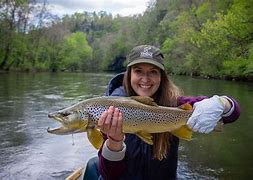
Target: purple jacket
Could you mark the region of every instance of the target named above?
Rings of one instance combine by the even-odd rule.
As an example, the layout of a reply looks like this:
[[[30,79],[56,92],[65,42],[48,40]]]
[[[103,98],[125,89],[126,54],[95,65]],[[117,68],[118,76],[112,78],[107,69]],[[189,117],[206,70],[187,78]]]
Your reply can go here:
[[[99,179],[113,180],[124,179],[134,180],[151,179],[176,179],[177,173],[178,151],[179,139],[173,135],[170,141],[170,149],[169,154],[166,158],[161,161],[153,159],[153,151],[152,146],[147,144],[140,139],[134,134],[125,134],[126,138],[124,142],[125,146],[124,150],[125,152],[124,156],[119,160],[108,160],[103,156],[103,152],[106,151],[106,146],[102,146],[98,153],[99,159],[99,173],[103,176]],[[109,82],[108,88],[106,94],[106,95],[121,96],[125,96],[125,93],[123,87],[121,87],[123,75],[119,74]],[[222,119],[224,124],[232,122],[239,118],[240,113],[240,109],[238,103],[234,99],[230,98],[233,102],[234,110],[231,115]],[[178,106],[179,106],[185,103],[189,103],[192,105],[196,102],[200,101],[208,97],[207,96],[191,97],[187,97],[183,96],[178,99]],[[104,135],[104,143],[108,137],[105,136]]]

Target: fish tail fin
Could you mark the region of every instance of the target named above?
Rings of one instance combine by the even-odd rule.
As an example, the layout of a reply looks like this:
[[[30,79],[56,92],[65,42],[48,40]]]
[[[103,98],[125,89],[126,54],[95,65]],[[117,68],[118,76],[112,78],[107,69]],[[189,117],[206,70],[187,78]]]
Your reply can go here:
[[[178,129],[171,132],[171,134],[172,134],[177,137],[181,139],[188,140],[188,141],[192,140],[192,131],[187,125],[183,125],[182,127]]]
[[[97,130],[99,129],[93,128],[87,128],[87,136],[91,144],[97,149],[98,149],[102,146],[103,142],[103,137],[101,131]]]

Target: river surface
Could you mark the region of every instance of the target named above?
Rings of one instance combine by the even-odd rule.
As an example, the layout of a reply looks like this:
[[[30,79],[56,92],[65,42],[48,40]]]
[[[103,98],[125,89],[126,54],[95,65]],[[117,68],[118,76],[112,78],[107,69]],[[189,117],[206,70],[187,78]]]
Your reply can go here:
[[[97,152],[88,141],[85,133],[75,134],[72,138],[72,135],[60,136],[47,133],[47,127],[55,127],[59,124],[51,120],[47,117],[47,113],[61,109],[84,99],[103,95],[106,88],[107,83],[114,74],[76,73],[53,73],[21,74],[11,73],[9,74],[0,74],[0,179],[64,179],[74,170],[85,165],[89,158],[96,156]],[[241,116],[238,121],[232,124],[226,125],[223,132],[214,132],[210,134],[194,134],[193,140],[189,142],[181,141],[179,151],[178,179],[249,179],[253,177],[253,83],[227,81],[219,80],[208,80],[179,76],[172,76],[173,81],[184,90],[185,95],[206,95],[210,96],[214,94],[232,96],[237,99],[241,106]]]

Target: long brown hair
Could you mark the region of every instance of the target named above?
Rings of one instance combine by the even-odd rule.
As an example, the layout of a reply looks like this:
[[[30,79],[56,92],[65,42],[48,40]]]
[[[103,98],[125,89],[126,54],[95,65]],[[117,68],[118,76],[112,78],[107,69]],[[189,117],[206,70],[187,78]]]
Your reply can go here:
[[[177,106],[177,100],[178,96],[180,96],[182,92],[168,77],[165,71],[161,70],[161,82],[159,87],[156,93],[152,97],[157,104],[163,106],[169,106],[173,107]],[[155,159],[161,160],[166,157],[170,147],[169,139],[171,138],[171,134],[168,132],[164,133],[156,133],[152,134],[153,136],[153,155]],[[129,67],[125,73],[123,83],[126,93],[129,96],[135,96],[137,95],[135,91],[133,89],[131,85],[131,67]]]

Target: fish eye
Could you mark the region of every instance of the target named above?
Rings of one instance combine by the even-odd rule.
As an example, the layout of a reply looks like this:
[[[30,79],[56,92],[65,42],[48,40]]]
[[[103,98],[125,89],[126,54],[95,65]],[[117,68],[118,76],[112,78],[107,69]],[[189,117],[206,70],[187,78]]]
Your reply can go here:
[[[71,114],[70,112],[62,112],[62,114],[61,112],[62,116],[67,116]]]

